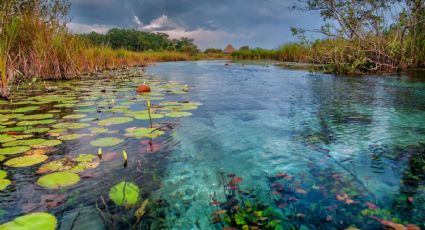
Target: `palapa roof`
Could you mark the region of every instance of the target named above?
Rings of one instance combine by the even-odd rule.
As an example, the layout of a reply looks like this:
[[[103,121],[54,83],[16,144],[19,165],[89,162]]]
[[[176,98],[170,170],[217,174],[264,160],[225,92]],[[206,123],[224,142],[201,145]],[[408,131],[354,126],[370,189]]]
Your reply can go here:
[[[223,51],[223,53],[229,53],[229,54],[237,50],[230,44],[229,43]]]

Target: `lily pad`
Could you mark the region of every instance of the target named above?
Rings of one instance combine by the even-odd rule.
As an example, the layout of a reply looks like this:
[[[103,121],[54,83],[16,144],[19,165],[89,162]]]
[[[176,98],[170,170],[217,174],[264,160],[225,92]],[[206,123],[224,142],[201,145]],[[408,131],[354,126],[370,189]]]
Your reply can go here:
[[[15,146],[17,147],[4,148],[0,149],[0,155],[10,155],[22,153],[30,150],[31,148],[27,146]]]
[[[53,118],[53,114],[37,114],[33,115],[25,115],[17,118],[20,120],[41,120]]]
[[[26,155],[28,156],[16,157],[18,158],[13,158],[9,160],[4,163],[6,166],[13,167],[26,167],[41,163],[42,162],[48,159],[49,158],[45,155]]]
[[[75,140],[83,137],[87,135],[88,134],[67,134],[69,135],[65,135],[57,137],[57,139],[64,141]]]
[[[119,138],[107,137],[109,138],[101,138],[90,142],[91,145],[97,147],[108,147],[117,145],[123,142],[123,140]]]
[[[110,118],[109,118],[102,120],[98,122],[98,125],[103,126],[108,126],[117,124],[121,124],[130,122],[134,120],[133,118],[127,117],[112,117]]]
[[[66,187],[71,186],[79,182],[80,180],[80,176],[78,176],[78,174],[70,172],[53,172],[55,173],[48,174],[41,177],[37,180],[37,184],[45,188],[50,189],[57,189]]]
[[[86,114],[71,114],[73,115],[68,115],[63,117],[63,119],[78,119],[83,118],[87,116]]]
[[[32,128],[32,126],[20,126],[18,127],[14,127],[8,128],[2,127],[0,128],[0,132],[21,132]]]
[[[82,119],[79,121],[84,122],[88,122],[93,121],[99,118],[93,117],[87,117]]]
[[[7,172],[3,170],[0,170],[0,191],[5,189],[5,188],[11,184],[11,181],[10,180],[5,178],[7,176]]]
[[[50,130],[49,128],[34,128],[26,130],[25,129],[24,133],[44,133]]]
[[[109,194],[110,199],[117,205],[122,206],[131,206],[136,204],[139,200],[140,188],[135,184],[130,182],[124,181],[122,181],[110,189]]]
[[[129,137],[140,138],[146,137],[147,138],[155,138],[160,136],[164,134],[164,132],[160,130],[156,130],[155,128],[129,128],[125,130],[126,132],[125,136]]]
[[[34,213],[33,213],[18,217],[11,221],[4,224],[0,225],[0,229],[9,230],[15,229],[18,230],[42,229],[45,230],[52,230],[56,229],[57,224],[57,220],[56,217],[48,213],[42,212],[36,212]]]
[[[12,110],[11,112],[14,113],[24,113],[36,110],[40,108],[39,106],[27,106],[29,107],[24,107]]]
[[[165,117],[161,114],[156,113],[153,111],[151,111],[150,117],[148,110],[143,110],[141,111],[132,111],[127,113],[126,115],[134,117],[135,119],[144,120],[155,119],[159,119]]]
[[[71,108],[75,107],[75,104],[71,104],[73,103],[69,104],[58,104],[53,106],[53,107],[58,108]]]
[[[41,166],[37,171],[38,173],[42,173],[60,171],[65,171],[74,172],[76,173],[81,172],[85,170],[98,167],[99,164],[98,157],[93,154],[79,154],[77,157],[73,158],[65,157],[62,159],[49,162]]]
[[[99,127],[96,127],[88,129],[94,134],[98,134],[108,132],[108,129]]]
[[[89,124],[83,123],[78,123],[66,122],[64,123],[59,123],[52,126],[53,128],[60,129],[77,129],[84,128],[89,126]]]
[[[52,119],[46,119],[44,120],[28,120],[22,121],[17,123],[18,126],[23,126],[40,125],[51,124],[56,122],[56,120]]]
[[[190,116],[193,114],[189,112],[169,112],[171,113],[166,113],[165,116],[173,118],[183,117]]]
[[[3,146],[5,147],[24,146],[29,146],[37,148],[38,147],[48,147],[58,145],[62,143],[60,140],[55,140],[37,139],[29,139],[27,140],[19,140],[5,143]]]
[[[12,141],[24,139],[32,137],[32,135],[14,135],[0,134],[0,143],[4,143]]]

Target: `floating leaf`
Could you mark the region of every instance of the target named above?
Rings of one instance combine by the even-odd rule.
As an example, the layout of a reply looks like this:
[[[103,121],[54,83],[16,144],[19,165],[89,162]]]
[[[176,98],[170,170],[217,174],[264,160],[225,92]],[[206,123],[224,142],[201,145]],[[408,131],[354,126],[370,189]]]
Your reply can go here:
[[[24,107],[16,109],[9,111],[12,113],[24,113],[36,110],[40,108],[41,107],[35,106],[27,106],[29,107]]]
[[[7,176],[7,172],[3,170],[0,170],[0,191],[5,189],[5,188],[11,184],[11,181],[10,180],[5,178]]]
[[[49,162],[41,166],[37,171],[38,173],[42,173],[60,171],[81,172],[88,169],[98,167],[99,164],[98,159],[95,155],[91,154],[79,154],[78,156],[72,159],[72,158],[65,157],[62,159]]]
[[[71,186],[79,182],[80,178],[78,174],[70,172],[56,172],[54,173],[48,174],[41,177],[37,180],[37,184],[48,189],[57,189],[65,187]]]
[[[9,160],[4,163],[6,166],[13,167],[25,167],[30,166],[41,163],[42,162],[48,159],[49,158],[45,155],[26,155],[28,156],[16,157],[18,158],[13,158]]]
[[[42,125],[51,124],[56,122],[56,120],[52,119],[48,119],[44,120],[34,120],[22,121],[17,123],[18,126],[25,126],[38,125]]]
[[[34,213],[33,213],[18,217],[11,221],[4,224],[0,225],[0,229],[9,230],[15,230],[13,229],[20,230],[40,229],[45,230],[55,230],[57,225],[57,221],[56,217],[48,213],[42,212],[36,212]]]
[[[53,128],[60,129],[77,129],[84,128],[89,126],[89,124],[83,123],[78,123],[66,122],[64,123],[59,123],[52,126]]]
[[[0,125],[0,132],[21,132],[32,128],[32,126],[22,126],[9,128],[1,127]]]
[[[58,108],[71,108],[75,107],[75,104],[71,104],[73,103],[69,104],[58,104],[53,106],[53,107]]]
[[[103,126],[108,126],[112,125],[119,124],[127,123],[133,121],[133,118],[127,117],[112,117],[110,118],[109,118],[102,120],[98,122],[98,125]]]
[[[135,184],[130,182],[124,181],[122,181],[110,189],[109,194],[110,199],[117,205],[122,206],[126,206],[126,207],[134,205],[139,201],[139,195],[140,191],[139,187]]]
[[[78,119],[83,118],[87,116],[86,114],[71,114],[73,115],[68,115],[63,117],[63,119]]]
[[[123,140],[119,138],[116,138],[110,137],[108,138],[101,138],[90,142],[91,145],[97,147],[108,147],[117,145],[123,142]]]
[[[158,130],[154,128],[145,128],[141,127],[143,128],[128,128],[125,130],[126,132],[125,136],[129,137],[140,138],[146,137],[149,138],[155,138],[160,136],[164,134],[164,132],[160,130]]]
[[[150,117],[148,110],[143,110],[141,111],[133,111],[126,113],[126,115],[134,117],[135,119],[144,120],[155,119],[159,119],[165,117],[162,114],[154,113],[154,111],[151,111]]]
[[[10,155],[22,153],[30,150],[31,148],[27,146],[15,146],[17,147],[4,148],[0,149],[0,155]]]
[[[41,120],[53,118],[53,114],[37,114],[33,115],[25,115],[17,118],[20,120]]]
[[[44,133],[50,130],[49,128],[34,128],[26,130],[25,129],[24,133]]]
[[[14,135],[0,134],[0,143],[4,143],[12,141],[24,139],[32,137],[32,135]]]
[[[99,127],[95,127],[93,128],[89,128],[90,131],[94,134],[98,134],[108,132],[108,129]]]
[[[174,118],[183,117],[190,116],[193,114],[189,112],[169,112],[171,113],[166,113],[165,116]]]
[[[93,121],[99,118],[93,117],[86,117],[88,118],[84,118],[79,121],[84,122],[88,122]]]
[[[87,135],[88,134],[69,134],[67,135],[59,136],[57,139],[64,141],[74,140],[78,139]]]
[[[19,140],[5,143],[3,146],[5,147],[22,146],[29,146],[37,148],[38,147],[48,147],[58,145],[62,143],[60,140],[55,140],[37,139],[29,139],[27,140]]]

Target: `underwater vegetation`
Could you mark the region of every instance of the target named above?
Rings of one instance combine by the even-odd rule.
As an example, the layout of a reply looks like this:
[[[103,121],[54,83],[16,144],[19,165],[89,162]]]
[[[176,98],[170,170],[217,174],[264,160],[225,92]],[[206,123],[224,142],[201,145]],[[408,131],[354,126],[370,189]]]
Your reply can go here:
[[[290,175],[282,172],[268,177],[270,192],[268,199],[273,202],[266,201],[255,194],[255,189],[242,187],[243,179],[234,174],[227,174],[221,173],[224,182],[223,189],[224,200],[216,199],[223,196],[216,194],[210,204],[215,207],[215,211],[211,214],[211,224],[223,229],[352,229],[400,229],[419,230],[423,222],[419,219],[416,225],[403,220],[400,216],[395,215],[392,210],[383,208],[376,204],[373,197],[342,174],[331,168],[320,170],[311,166],[310,176],[320,179],[314,182],[304,174],[297,176]],[[407,205],[413,202],[413,198],[408,198],[403,202]]]

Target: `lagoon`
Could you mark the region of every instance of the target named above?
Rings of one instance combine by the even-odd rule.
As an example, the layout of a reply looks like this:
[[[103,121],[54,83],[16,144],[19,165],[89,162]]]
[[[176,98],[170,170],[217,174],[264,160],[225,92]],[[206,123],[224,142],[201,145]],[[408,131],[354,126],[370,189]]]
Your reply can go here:
[[[47,82],[55,91],[44,93],[43,83],[25,86],[13,96],[12,103],[1,101],[2,149],[26,146],[16,154],[5,154],[1,167],[10,183],[0,193],[1,224],[28,213],[46,212],[56,216],[58,229],[104,229],[110,226],[121,229],[220,229],[231,227],[255,226],[260,229],[379,229],[390,226],[414,224],[424,228],[425,212],[425,76],[379,76],[345,77],[282,69],[276,66],[235,64],[225,65],[225,61],[198,61],[194,62],[169,62],[152,65],[143,72],[137,69],[107,72],[94,78],[67,81]],[[39,178],[56,172],[70,172],[79,176],[78,182],[52,188],[39,183]],[[14,158],[38,155],[38,163],[15,168],[9,161]],[[127,205],[115,201],[110,192],[119,190],[123,195],[137,190],[136,202],[120,197]],[[134,87],[144,82],[150,83],[153,92],[138,96]],[[33,135],[22,139],[42,139],[35,144],[12,143],[17,135]],[[151,103],[154,130],[146,131],[150,126],[147,110],[147,100]],[[127,181],[131,192],[116,186]],[[62,167],[46,167],[47,162],[61,163]],[[128,154],[128,164],[124,168],[123,149]],[[135,217],[137,209],[145,212],[139,219]],[[102,159],[98,159],[98,148],[102,148]]]

